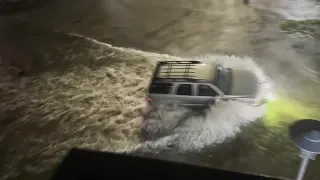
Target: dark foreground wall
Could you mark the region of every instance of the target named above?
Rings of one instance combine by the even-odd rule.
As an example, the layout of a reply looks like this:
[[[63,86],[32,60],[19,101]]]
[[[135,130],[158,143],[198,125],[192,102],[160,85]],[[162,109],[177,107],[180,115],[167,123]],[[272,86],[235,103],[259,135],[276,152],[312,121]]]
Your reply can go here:
[[[0,0],[0,14],[3,14],[14,13],[29,10],[35,8],[39,8],[49,0]]]
[[[160,174],[162,179],[180,179],[189,178],[205,179],[207,178],[214,179],[214,177],[219,177],[219,179],[228,180],[235,179],[258,180],[281,180],[275,178],[232,172],[209,168],[195,166],[152,159],[110,153],[89,151],[77,149],[73,149],[58,168],[52,180],[94,180],[117,179],[148,179],[160,178]]]

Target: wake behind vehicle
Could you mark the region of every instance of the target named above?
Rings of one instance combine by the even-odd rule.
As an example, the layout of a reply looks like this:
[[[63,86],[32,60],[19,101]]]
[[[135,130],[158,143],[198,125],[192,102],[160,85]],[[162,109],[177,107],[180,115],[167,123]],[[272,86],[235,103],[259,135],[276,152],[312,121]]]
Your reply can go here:
[[[192,109],[197,108],[205,108],[213,104],[223,101],[233,100],[249,104],[253,106],[258,106],[263,105],[267,100],[261,97],[260,86],[261,84],[253,72],[247,70],[226,68],[219,64],[214,62],[192,61],[159,61],[156,66],[148,89],[147,99],[150,105],[161,103],[175,103]]]

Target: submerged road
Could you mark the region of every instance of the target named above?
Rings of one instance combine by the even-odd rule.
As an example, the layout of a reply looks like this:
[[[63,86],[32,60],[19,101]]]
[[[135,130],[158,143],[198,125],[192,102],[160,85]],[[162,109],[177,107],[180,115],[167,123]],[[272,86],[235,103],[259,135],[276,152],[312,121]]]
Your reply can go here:
[[[209,0],[94,0],[90,1],[78,0],[56,0],[33,9],[0,16],[0,52],[2,64],[11,64],[10,60],[14,58],[14,64],[19,70],[11,70],[19,76],[28,75],[43,74],[42,78],[53,76],[45,73],[53,70],[44,68],[36,62],[44,58],[49,62],[61,59],[76,58],[89,66],[85,59],[99,59],[111,52],[98,44],[93,45],[81,40],[75,40],[69,37],[52,33],[54,31],[74,33],[116,46],[125,47],[183,57],[194,57],[211,54],[233,55],[239,57],[251,57],[275,83],[274,92],[276,100],[268,104],[265,118],[243,128],[239,136],[214,148],[207,148],[199,152],[189,152],[185,154],[176,154],[172,152],[166,152],[159,157],[220,168],[292,178],[296,175],[299,163],[298,151],[287,137],[287,126],[298,118],[320,118],[319,110],[320,100],[316,98],[320,89],[320,42],[309,37],[287,34],[279,29],[279,25],[286,20],[320,19],[320,4],[311,0],[279,0],[251,1],[246,5],[240,0],[213,1]],[[52,86],[56,83],[54,78],[46,84],[53,90],[46,95],[53,98],[47,101],[53,103],[36,118],[46,115],[49,120],[50,112],[59,109],[55,104],[76,93],[88,93],[92,91],[87,86],[112,89],[105,92],[97,92],[84,99],[79,96],[76,102],[85,101],[93,102],[106,107],[103,113],[112,114],[108,117],[104,115],[97,116],[97,125],[74,125],[81,122],[84,117],[68,122],[68,128],[53,121],[38,128],[31,123],[24,124],[36,113],[26,107],[28,103],[19,103],[19,99],[26,101],[28,92],[20,96],[14,91],[6,94],[2,83],[1,95],[7,95],[2,102],[9,102],[16,107],[2,112],[0,128],[4,132],[0,138],[0,162],[5,165],[0,171],[13,177],[39,179],[49,176],[52,168],[61,158],[60,148],[65,150],[79,144],[83,147],[102,150],[108,145],[117,144],[107,150],[114,150],[125,148],[124,141],[130,141],[134,144],[139,141],[137,135],[138,121],[128,122],[122,119],[139,119],[133,108],[143,101],[143,95],[138,93],[131,97],[130,87],[137,87],[136,91],[142,92],[143,86],[147,83],[149,74],[140,69],[152,69],[152,64],[146,60],[139,61],[140,64],[126,63],[117,66],[117,58],[105,69],[108,73],[92,76],[88,73],[78,77],[77,71],[64,76],[82,82],[81,87],[64,77],[62,87]],[[74,114],[59,112],[59,118],[73,117],[80,114],[75,109],[84,107],[88,109],[82,114],[95,114],[88,104],[80,103],[72,107],[67,105],[63,108],[75,110]],[[317,170],[320,160],[312,161],[306,176],[307,179],[319,179],[320,175]],[[107,107],[120,99],[131,105],[126,110]],[[104,84],[84,80],[88,76],[102,80],[106,76],[112,79]],[[39,85],[38,89],[29,90],[40,98],[48,89]],[[74,63],[56,65],[57,72],[66,67],[78,66]],[[47,138],[33,140],[23,139],[29,134]],[[101,117],[108,119],[107,128],[101,130]],[[54,94],[63,92],[65,87],[74,88],[61,97]],[[49,165],[45,171],[38,170],[39,164]],[[118,85],[127,78],[132,78],[128,85]],[[72,126],[86,130],[63,133],[72,130]],[[125,97],[112,92],[120,89]],[[108,99],[105,101],[93,101],[97,97]],[[18,122],[18,117],[10,114],[22,114]],[[95,131],[101,131],[102,135],[95,135]],[[118,107],[126,108],[124,104]],[[47,55],[40,54],[47,51]],[[30,80],[25,80],[27,85]],[[34,120],[29,121],[37,124]],[[108,93],[103,95],[98,93]]]

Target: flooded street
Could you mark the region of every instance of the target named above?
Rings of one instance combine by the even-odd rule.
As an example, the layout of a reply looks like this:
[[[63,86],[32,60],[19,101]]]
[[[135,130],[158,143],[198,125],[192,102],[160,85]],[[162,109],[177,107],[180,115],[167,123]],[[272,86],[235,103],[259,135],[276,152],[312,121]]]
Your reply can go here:
[[[160,60],[175,60],[197,58],[226,61],[230,64],[254,62],[247,67],[259,67],[272,81],[275,100],[268,103],[263,118],[259,118],[258,111],[236,104],[229,104],[212,109],[212,113],[199,120],[211,129],[205,132],[200,125],[193,121],[186,126],[173,130],[177,134],[187,134],[182,141],[170,137],[159,144],[167,144],[135,154],[244,172],[289,178],[294,178],[297,173],[300,160],[298,155],[299,151],[288,137],[288,126],[297,119],[306,118],[320,119],[320,99],[317,98],[320,91],[320,40],[301,34],[288,34],[280,29],[280,24],[288,20],[320,19],[320,2],[313,0],[251,0],[247,6],[240,0],[215,1],[211,0],[113,0],[56,0],[14,13],[3,13],[0,17],[0,133],[0,174],[2,179],[48,179],[54,168],[70,148],[77,147],[107,151],[116,151],[129,149],[141,143],[140,128],[142,119],[139,113],[140,108],[144,105],[145,91],[155,63]],[[320,179],[320,174],[316,169],[320,164],[319,158],[310,164],[306,176],[308,180]],[[169,147],[178,144],[182,151]],[[201,130],[207,134],[198,134]]]

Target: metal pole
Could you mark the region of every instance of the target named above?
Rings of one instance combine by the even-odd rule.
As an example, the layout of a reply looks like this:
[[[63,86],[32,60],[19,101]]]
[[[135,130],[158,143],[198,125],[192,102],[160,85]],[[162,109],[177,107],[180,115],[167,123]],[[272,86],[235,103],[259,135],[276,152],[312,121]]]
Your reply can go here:
[[[303,178],[307,168],[309,160],[310,159],[306,157],[304,158],[303,158],[301,163],[298,175],[296,180],[303,180]]]

